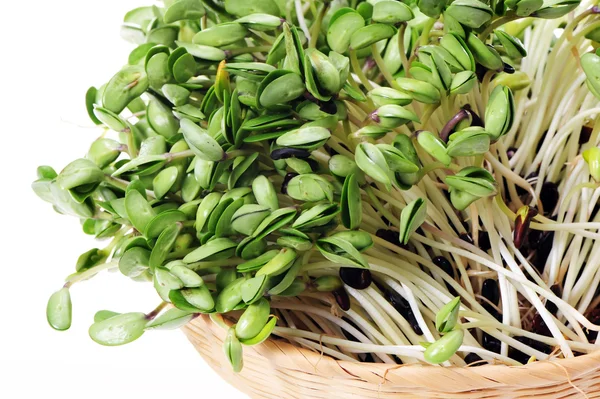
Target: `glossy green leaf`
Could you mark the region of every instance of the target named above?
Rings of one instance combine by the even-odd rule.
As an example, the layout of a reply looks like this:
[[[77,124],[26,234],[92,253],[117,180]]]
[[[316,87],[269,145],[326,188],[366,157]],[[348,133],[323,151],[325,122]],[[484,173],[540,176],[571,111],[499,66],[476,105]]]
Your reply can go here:
[[[220,145],[204,129],[187,119],[182,119],[180,122],[183,135],[191,150],[200,158],[206,161],[214,161],[214,162],[222,160],[224,156],[224,152]]]
[[[280,252],[277,250],[270,250],[259,256],[255,258],[243,263],[238,265],[237,268],[238,271],[244,273],[258,270],[265,264],[268,262]]]
[[[260,276],[264,275],[271,276],[276,276],[283,273],[289,269],[292,265],[296,257],[296,252],[289,248],[283,248],[275,257],[270,260],[257,271],[256,276]]]
[[[325,141],[328,140],[331,134],[328,130],[322,127],[303,127],[288,132],[277,138],[276,143],[281,146],[287,147],[304,148],[310,149],[316,145],[319,145]]]
[[[232,229],[232,223],[233,217],[238,210],[244,205],[244,198],[238,198],[230,203],[227,207],[221,214],[217,223],[215,227],[215,237],[221,237],[232,234],[234,233]]]
[[[298,258],[286,272],[284,277],[278,284],[271,288],[268,292],[269,295],[279,295],[288,289],[294,282],[299,273],[302,266],[302,259]]]
[[[184,287],[191,288],[196,288],[204,285],[203,279],[195,272],[187,267],[185,263],[181,261],[174,261],[177,263],[169,262],[165,267],[169,268],[170,273],[180,279]]]
[[[227,23],[223,23],[206,29],[199,32],[193,37],[193,44],[216,47],[220,47],[234,43],[244,38],[248,35],[248,31],[241,23],[229,22]]]
[[[315,279],[313,284],[315,285],[315,289],[320,292],[332,292],[342,288],[344,284],[338,276],[322,276]]]
[[[405,245],[409,242],[410,237],[420,226],[425,220],[427,214],[426,207],[426,203],[422,198],[418,198],[407,205],[402,211],[400,218],[400,242]]]
[[[492,9],[486,4],[476,0],[456,0],[451,3],[451,5],[447,8],[446,13],[456,19],[457,21],[466,26],[475,29],[479,28],[484,24],[490,20],[493,15]]]
[[[344,178],[354,173],[361,173],[354,161],[344,155],[336,154],[329,159],[328,165],[330,172],[334,175],[339,177]]]
[[[282,25],[282,19],[274,15],[263,13],[254,13],[243,16],[234,22],[241,24],[245,27],[253,30],[264,31],[270,31],[274,30],[278,28]]]
[[[109,346],[116,346],[126,344],[131,342],[143,335],[145,326],[147,322],[146,314],[140,313],[126,313],[117,315],[108,319],[95,323],[90,327],[89,332],[90,337],[96,342],[102,345]]]
[[[96,164],[101,169],[102,169],[114,162],[119,156],[123,147],[120,143],[114,140],[106,138],[100,138],[93,142],[86,156],[90,160]]]
[[[85,98],[86,108],[88,115],[94,124],[98,125],[103,123],[97,118],[94,112],[94,107],[97,103],[98,95],[98,90],[92,86],[87,90]]]
[[[463,71],[454,75],[450,88],[450,94],[466,94],[470,92],[475,86],[477,79],[476,74],[471,71]]]
[[[234,328],[230,328],[224,341],[224,349],[225,355],[229,362],[231,366],[234,373],[238,373],[242,370],[243,366],[243,349],[241,344],[236,336]]]
[[[370,91],[368,95],[378,107],[385,105],[392,104],[400,106],[409,105],[412,101],[412,96],[404,92],[399,91],[392,88],[386,87],[379,87]]]
[[[379,125],[384,128],[393,129],[411,122],[419,122],[419,117],[413,112],[396,104],[387,104],[379,107],[370,117]]]
[[[304,231],[313,227],[325,225],[335,218],[340,211],[340,209],[336,203],[326,203],[317,204],[303,211],[291,226],[299,231]]]
[[[586,82],[590,90],[596,97],[600,99],[600,55],[592,53],[586,53],[581,58],[581,65],[587,78]]]
[[[181,231],[182,226],[178,223],[173,223],[162,231],[157,240],[152,250],[149,260],[149,266],[153,269],[162,265],[166,259],[168,255],[174,248],[177,237]]]
[[[164,22],[168,24],[178,21],[185,20],[196,20],[201,18],[205,14],[205,10],[200,0],[177,0],[165,9],[163,18]]]
[[[288,182],[287,190],[287,194],[294,199],[302,201],[319,201],[324,200],[333,201],[333,188],[330,182],[321,176],[314,174],[297,175]]]
[[[94,316],[94,321],[95,323],[103,321],[115,316],[119,315],[120,313],[107,310],[103,310],[96,312]]]
[[[419,171],[419,166],[412,160],[406,157],[402,151],[391,145],[387,144],[376,144],[377,147],[385,157],[388,166],[391,171],[399,173],[415,173]]]
[[[184,106],[187,102],[191,92],[185,88],[179,85],[173,84],[164,84],[161,89],[166,98],[174,105],[178,107]],[[178,111],[181,112],[181,110]]]
[[[360,252],[361,252],[371,247],[373,243],[371,236],[367,233],[363,231],[357,230],[343,230],[345,231],[340,231],[333,234],[328,238],[333,238],[340,239],[350,244]]]
[[[493,140],[497,140],[503,135],[508,133],[512,126],[514,120],[515,108],[513,96],[511,90],[507,87],[506,87],[500,85],[495,87],[491,94],[488,102],[486,106],[485,119],[486,123],[485,124],[486,132],[490,135]]]
[[[270,307],[269,303],[265,298],[261,298],[256,302],[248,306],[236,324],[235,329],[236,336],[240,339],[251,339],[258,335],[268,322],[270,311]]]
[[[229,13],[238,16],[243,16],[258,13],[264,13],[276,16],[280,16],[280,10],[275,0],[259,0],[250,2],[246,0],[225,0],[225,10]]]
[[[104,178],[104,174],[100,168],[95,163],[88,159],[77,159],[66,166],[57,176],[56,180],[60,187],[66,190],[75,189],[82,186],[94,185],[100,183]]]
[[[421,12],[426,15],[432,18],[438,18],[446,6],[447,2],[446,0],[417,0],[417,4]]]
[[[490,172],[482,168],[474,167],[466,167],[454,175],[446,177],[446,183],[450,188],[450,198],[453,205],[456,209],[460,210],[464,209],[473,202],[482,197],[495,195],[496,191],[496,184],[494,179]]]
[[[226,258],[228,253],[238,245],[235,242],[227,238],[217,238],[203,245],[186,255],[182,260],[186,263],[191,263],[201,261],[201,260],[205,261]]]
[[[427,153],[447,166],[451,163],[452,160],[450,156],[447,152],[447,149],[444,143],[436,136],[432,133],[427,131],[420,131],[417,137],[417,140],[419,144]]]
[[[349,48],[352,35],[366,24],[362,16],[354,10],[350,8],[340,8],[334,13],[329,22],[329,26],[327,32],[327,43],[332,50],[342,54]]]
[[[534,12],[532,16],[539,18],[550,19],[554,19],[559,18],[567,14],[575,9],[581,2],[577,0],[545,0],[543,6]]]
[[[145,70],[148,77],[149,86],[156,89],[169,82],[172,81],[172,74],[169,68],[169,52],[159,51],[167,47],[161,46],[156,46],[155,48],[151,49],[147,56],[147,60],[145,64]]]
[[[243,278],[238,278],[230,283],[220,291],[217,297],[216,304],[216,308],[217,312],[222,313],[226,313],[232,310],[242,301],[242,297],[241,286],[246,280]]]
[[[409,78],[396,78],[396,82],[401,90],[410,95],[417,101],[427,104],[434,104],[440,101],[440,91],[431,83]]]
[[[169,270],[163,267],[155,267],[154,270],[154,276],[155,282],[158,286],[162,287],[166,290],[179,290],[184,286],[182,281],[177,277],[171,274]]]
[[[253,181],[252,186],[252,190],[258,204],[267,207],[273,211],[279,208],[279,205],[276,192],[273,185],[267,177],[263,175],[258,175]]]
[[[195,226],[197,231],[200,232],[202,231],[209,217],[213,211],[217,206],[221,200],[222,194],[216,192],[212,192],[205,197],[200,204],[197,211],[196,216],[196,221]]]
[[[383,0],[375,3],[373,7],[372,20],[377,22],[389,24],[394,24],[408,21],[414,18],[414,14],[411,8],[407,5],[399,1]]]
[[[98,248],[94,248],[80,255],[76,263],[76,272],[84,271],[105,261],[108,255],[103,251],[99,250]]]
[[[450,135],[448,144],[447,145],[447,154],[452,157],[463,156],[470,156],[484,154],[489,150],[490,142],[490,136],[483,128],[477,127],[469,127],[454,133]]]
[[[460,297],[456,297],[451,301],[449,302],[441,308],[436,314],[435,325],[436,323],[436,329],[441,333],[447,333],[453,330],[458,322],[458,315],[460,307]]]
[[[248,279],[241,284],[240,288],[242,295],[242,300],[247,304],[252,304],[264,298],[262,298],[265,292],[268,280],[268,276],[264,275]]]
[[[127,250],[119,260],[119,269],[126,277],[135,278],[141,276],[149,268],[151,252],[142,247],[134,247]]]
[[[583,152],[582,155],[584,159],[588,166],[590,174],[595,181],[600,181],[600,148],[596,147],[591,147]]]
[[[367,25],[358,29],[352,34],[350,42],[350,48],[353,50],[358,50],[369,46],[382,40],[388,39],[396,34],[397,30],[393,26],[385,24],[378,24],[376,23]]]
[[[481,65],[490,70],[503,70],[503,63],[501,58],[497,51],[492,47],[487,45],[482,41],[474,34],[470,33],[467,37],[467,44],[475,59],[477,63],[481,64]]]
[[[203,286],[195,288],[187,288],[180,290],[181,294],[186,301],[193,306],[203,312],[209,312],[215,308],[215,302],[210,292],[204,284]]]
[[[499,30],[495,30],[494,33],[502,45],[504,51],[511,59],[515,60],[519,60],[526,56],[527,52],[522,42],[518,38],[514,37],[503,31]]]
[[[530,15],[534,12],[541,8],[544,4],[544,0],[507,0],[506,5],[515,11],[518,16],[525,17]]]
[[[164,169],[159,173],[156,176],[153,180],[153,190],[156,198],[160,199],[172,188],[176,181],[178,176],[178,169],[173,166],[168,168]]]
[[[332,237],[321,238],[317,242],[317,247],[324,257],[331,261],[347,267],[369,268],[368,264],[357,249],[349,242],[341,238],[337,238],[332,236]]]
[[[144,232],[144,235],[149,238],[156,238],[168,227],[173,223],[182,222],[186,220],[186,216],[180,211],[176,209],[169,209],[165,211],[158,214],[149,221]]]
[[[52,328],[59,331],[63,331],[70,328],[72,319],[72,307],[69,289],[67,288],[63,288],[53,294],[52,294],[48,301],[46,311],[47,321]]]
[[[120,114],[130,102],[145,92],[148,87],[148,81],[147,76],[143,68],[137,65],[135,66],[126,66],[120,71],[109,81],[104,90],[102,98],[103,107],[116,114]]]
[[[169,330],[178,329],[186,324],[192,320],[195,316],[195,314],[188,311],[184,311],[176,308],[172,308],[167,310],[146,324],[145,330]]]
[[[390,171],[383,153],[375,145],[368,143],[361,143],[356,147],[355,154],[355,161],[357,166],[367,175],[373,179],[385,185],[390,190],[391,188]]]
[[[144,197],[137,190],[133,190],[126,193],[125,200],[125,208],[127,213],[127,217],[138,231],[143,232],[145,231],[147,226],[156,215],[155,212]]]
[[[231,227],[236,231],[245,235],[251,235],[258,226],[271,212],[270,208],[256,204],[248,204],[240,207],[233,215],[231,219]]]
[[[222,50],[215,47],[210,46],[184,42],[176,41],[175,43],[179,46],[184,48],[193,56],[200,59],[210,61],[215,61],[215,62],[224,60],[226,57],[226,53]]]
[[[279,104],[284,104],[297,98],[304,93],[305,87],[301,77],[297,74],[287,71],[281,70],[277,70],[268,74],[259,86],[257,94],[257,103],[266,108],[272,108]]]
[[[424,353],[425,360],[433,364],[437,364],[442,363],[450,359],[456,352],[462,344],[464,336],[464,330],[454,330],[428,346]]]
[[[348,175],[345,180],[340,201],[341,211],[341,219],[344,226],[349,229],[356,229],[361,225],[362,219],[362,203],[359,185],[355,174]]]
[[[242,344],[248,346],[258,345],[268,339],[272,332],[276,326],[277,322],[277,317],[272,316],[259,333],[252,338],[243,340],[241,340]]]

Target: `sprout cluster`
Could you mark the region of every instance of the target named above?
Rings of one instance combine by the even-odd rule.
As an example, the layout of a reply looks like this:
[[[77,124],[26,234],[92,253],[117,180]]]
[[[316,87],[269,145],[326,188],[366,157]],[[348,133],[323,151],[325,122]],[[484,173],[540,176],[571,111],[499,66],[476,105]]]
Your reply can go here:
[[[338,0],[319,2],[308,0],[164,0],[162,6],[139,7],[125,15],[122,37],[135,44],[124,67],[102,86],[90,88],[85,96],[88,113],[101,132],[85,156],[72,161],[58,174],[49,166],[40,166],[33,190],[60,213],[80,218],[84,232],[109,244],[83,253],[65,284],[48,302],[48,322],[59,331],[71,326],[70,287],[104,270],[117,268],[127,278],[153,284],[159,305],[148,313],[98,312],[88,333],[101,345],[120,345],[138,339],[146,330],[181,327],[202,313],[227,330],[224,351],[236,373],[243,368],[243,346],[257,345],[274,335],[341,360],[390,363],[460,365],[494,363],[513,365],[553,356],[566,357],[594,351],[600,316],[599,215],[600,179],[600,9],[590,1],[560,0],[412,0]]]

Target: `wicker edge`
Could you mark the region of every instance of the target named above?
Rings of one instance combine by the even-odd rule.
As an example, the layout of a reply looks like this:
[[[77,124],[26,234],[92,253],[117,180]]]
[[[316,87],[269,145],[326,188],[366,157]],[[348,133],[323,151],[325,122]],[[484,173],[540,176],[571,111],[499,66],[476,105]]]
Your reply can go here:
[[[197,318],[183,328],[184,333],[211,367],[231,384],[253,398],[296,399],[321,398],[377,398],[385,399],[416,398],[525,398],[548,399],[592,397],[600,397],[600,351],[575,358],[555,361],[539,361],[526,366],[514,367],[491,365],[470,368],[421,366],[396,366],[339,361],[304,348],[299,348],[281,340],[270,339],[260,345],[244,348],[244,370],[239,374],[234,374],[223,354],[222,347],[225,331],[211,321],[209,317],[203,316]]]

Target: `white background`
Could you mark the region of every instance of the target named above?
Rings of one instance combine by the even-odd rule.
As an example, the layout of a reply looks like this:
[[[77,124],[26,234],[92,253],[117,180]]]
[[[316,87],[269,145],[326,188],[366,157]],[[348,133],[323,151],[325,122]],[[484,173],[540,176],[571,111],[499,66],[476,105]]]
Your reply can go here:
[[[73,326],[68,332],[55,332],[46,324],[45,309],[48,296],[62,286],[63,278],[74,271],[75,262],[79,254],[98,245],[93,239],[83,235],[77,219],[59,215],[33,194],[29,186],[36,177],[36,165],[47,164],[59,171],[70,161],[85,154],[89,145],[100,133],[88,120],[84,105],[85,92],[89,86],[102,84],[124,65],[133,46],[121,40],[118,28],[125,12],[134,7],[151,4],[151,0],[38,0],[1,2],[0,41],[3,45],[0,57],[0,166],[0,235],[0,398],[43,398],[80,399],[142,397],[147,398],[216,398],[247,398],[225,383],[207,366],[180,331],[149,332],[133,344],[110,348],[99,346],[88,337],[87,331],[96,310],[108,309],[120,312],[149,311],[159,302],[151,284],[135,283],[116,273],[102,275],[72,288],[73,310]]]

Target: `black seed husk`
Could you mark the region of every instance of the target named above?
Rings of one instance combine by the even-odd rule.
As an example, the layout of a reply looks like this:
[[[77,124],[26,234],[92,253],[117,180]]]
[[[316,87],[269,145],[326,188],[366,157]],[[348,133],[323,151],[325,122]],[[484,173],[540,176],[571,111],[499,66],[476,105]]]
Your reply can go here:
[[[333,115],[337,113],[337,107],[336,103],[332,100],[329,101],[320,103],[320,110],[328,114]]]
[[[529,183],[535,186],[535,182],[537,181],[538,174],[537,172],[533,172],[528,175],[525,178]],[[518,195],[521,196],[528,194],[528,191],[519,186],[516,186],[516,190]]]
[[[310,157],[310,152],[304,149],[290,148],[281,148],[272,151],[270,155],[271,159],[275,160],[286,159],[295,157],[296,158],[304,159]]]
[[[387,241],[387,242],[391,243],[395,245],[399,245],[400,243],[400,239],[399,232],[397,232],[392,230],[384,229],[380,229],[376,231],[376,236]]]
[[[464,108],[463,109],[470,113],[472,120],[471,126],[475,126],[484,127],[483,121],[481,119],[478,114],[473,111],[469,103],[462,107]]]
[[[542,233],[539,238],[535,245],[536,252],[531,262],[538,271],[542,274],[547,260],[551,251],[554,237],[554,232],[551,231]]]
[[[355,289],[359,290],[363,290],[367,288],[371,285],[372,281],[372,276],[370,270],[365,269],[342,267],[339,271],[339,275],[342,281],[347,285]]]
[[[459,238],[468,243],[472,245],[474,245],[474,242],[471,236],[467,233],[461,233],[459,236]]]
[[[350,299],[347,293],[344,288],[340,288],[337,290],[333,291],[333,294],[337,303],[342,310],[346,311],[350,310],[350,303],[351,305]]]
[[[432,261],[435,265],[441,268],[445,272],[453,278],[455,278],[455,273],[453,268],[451,262],[444,257],[443,256],[439,256],[434,258],[433,257]]]
[[[507,63],[504,62],[503,65],[503,71],[508,74],[514,74],[515,72],[515,71],[514,67],[513,67]]]
[[[408,321],[412,328],[416,335],[422,335],[423,333],[413,313],[409,303],[400,295],[396,291],[387,290],[385,293],[386,298],[399,313]]]
[[[579,145],[584,144],[588,142],[591,136],[593,129],[594,128],[584,125],[581,130],[579,138]]]
[[[558,309],[557,305],[553,302],[549,300],[547,300],[545,306],[545,307],[551,314],[556,315]],[[557,284],[556,284],[551,287],[551,291],[557,296],[560,297],[562,296],[562,288]],[[585,269],[582,266],[581,270]]]
[[[289,173],[288,172],[284,178],[281,188],[281,193],[283,194],[287,194],[287,186],[290,180],[299,174],[292,172]]]
[[[481,231],[481,229],[478,233],[478,244],[480,249],[487,252],[487,251],[491,249],[491,245],[489,237],[489,234],[485,231]]]
[[[558,187],[555,183],[551,182],[545,182],[542,187],[540,195],[540,199],[542,203],[544,210],[544,214],[547,215],[552,214],[559,200],[559,194]]]
[[[468,366],[471,367],[475,367],[480,366],[486,364],[486,363],[480,361],[482,360],[483,360],[480,356],[474,353],[470,353],[466,355],[464,359]],[[482,363],[478,363],[471,366],[470,364],[480,362]]]
[[[496,353],[500,353],[501,349],[501,345],[500,341],[496,338],[484,332],[483,335],[482,343],[484,348],[491,351]]]
[[[497,305],[499,301],[500,295],[499,287],[497,281],[493,279],[486,279],[482,285],[482,295],[493,304]]]
[[[519,350],[512,347],[510,347],[508,354],[509,357],[523,364],[527,363],[531,356],[524,353]],[[526,337],[520,336],[516,336],[518,337],[514,337],[514,339],[524,344],[525,345],[530,345],[531,340]]]

